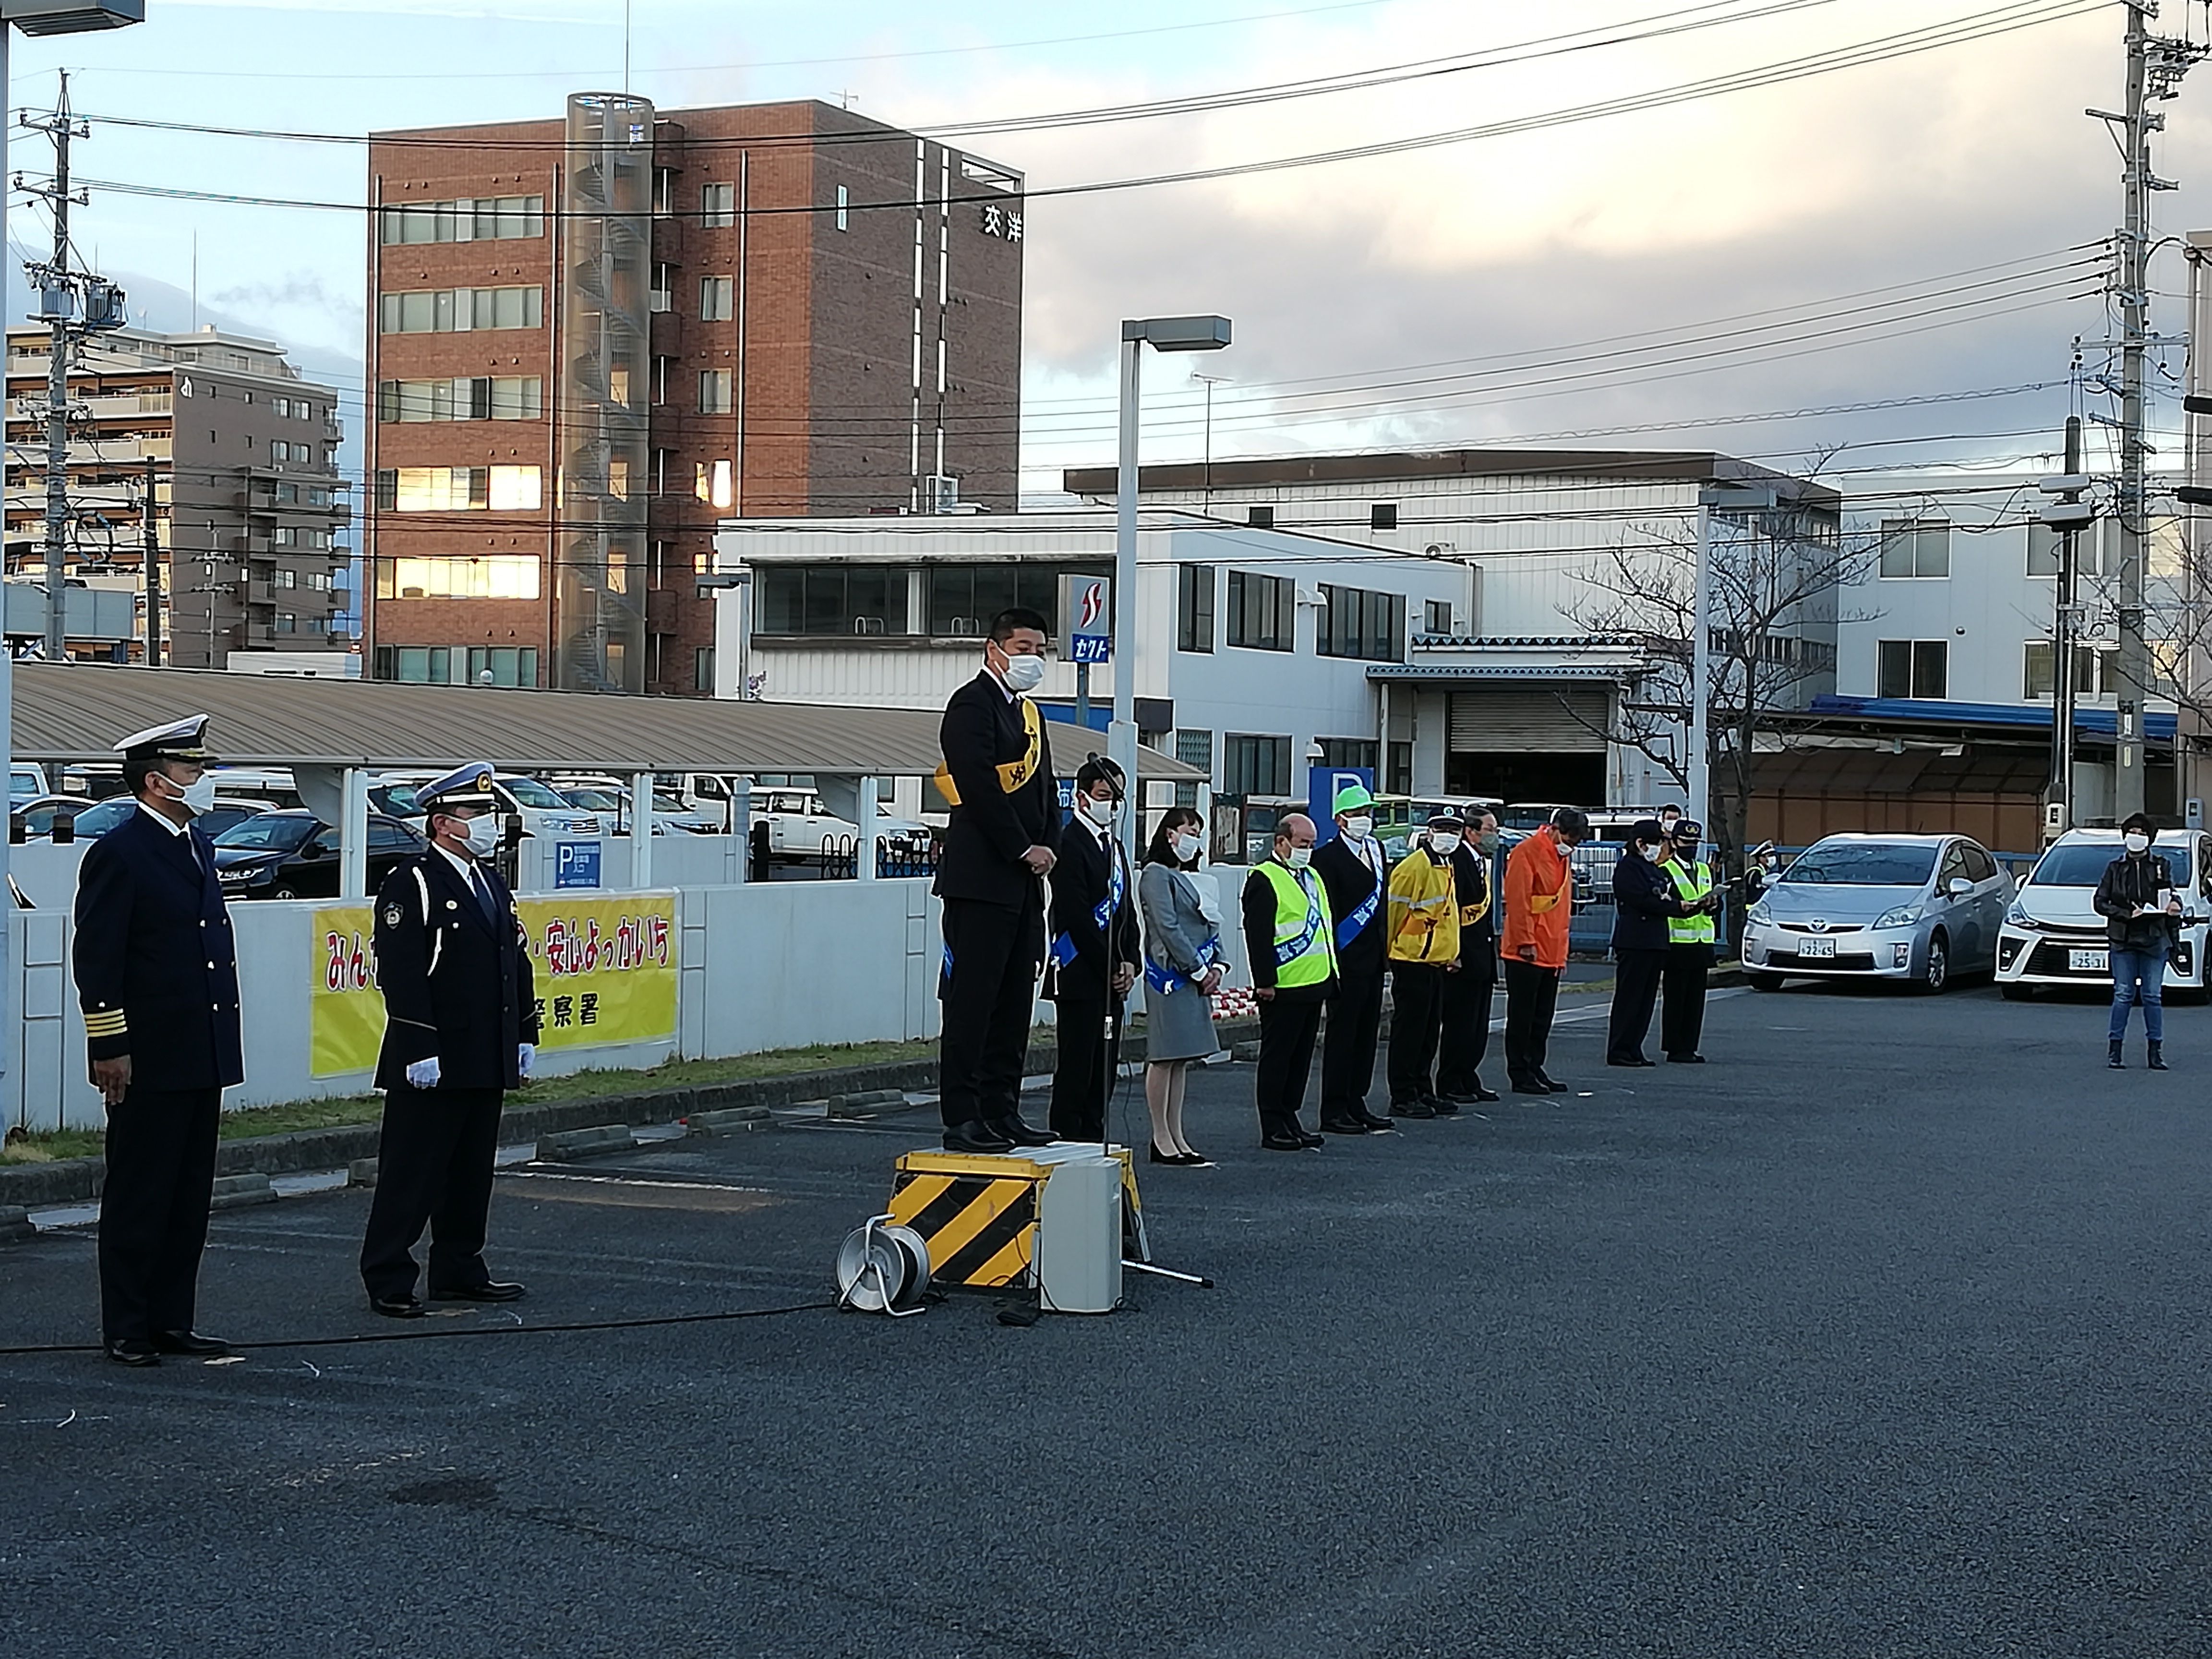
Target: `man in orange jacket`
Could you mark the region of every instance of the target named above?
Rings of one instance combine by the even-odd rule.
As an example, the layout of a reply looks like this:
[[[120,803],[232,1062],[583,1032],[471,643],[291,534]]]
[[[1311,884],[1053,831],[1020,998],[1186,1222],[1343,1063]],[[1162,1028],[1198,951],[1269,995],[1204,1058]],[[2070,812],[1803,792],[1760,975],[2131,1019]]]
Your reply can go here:
[[[1568,854],[1588,836],[1590,825],[1585,813],[1565,806],[1555,812],[1552,821],[1515,847],[1507,861],[1504,887],[1505,917],[1500,945],[1507,988],[1504,1053],[1511,1088],[1518,1094],[1562,1092],[1565,1086],[1549,1076],[1544,1066],[1560,978],[1567,960],[1572,902],[1572,873]]]

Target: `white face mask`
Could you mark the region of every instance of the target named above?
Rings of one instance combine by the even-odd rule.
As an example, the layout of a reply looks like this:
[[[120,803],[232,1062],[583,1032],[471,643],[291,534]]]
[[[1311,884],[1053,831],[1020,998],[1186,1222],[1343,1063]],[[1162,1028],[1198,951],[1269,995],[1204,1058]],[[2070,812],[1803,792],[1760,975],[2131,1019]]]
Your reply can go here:
[[[498,814],[488,812],[466,820],[464,825],[465,844],[471,855],[480,858],[489,857],[499,850],[501,834],[501,825]]]
[[[1431,851],[1440,858],[1447,858],[1455,852],[1461,844],[1461,837],[1457,833],[1431,832],[1428,838],[1428,845]]]
[[[1033,690],[1041,683],[1045,672],[1045,661],[1040,655],[1009,655],[1002,678],[1008,688],[1015,692],[1024,692]]]
[[[1307,868],[1310,862],[1313,849],[1310,847],[1287,848],[1285,856],[1285,860],[1288,866],[1293,869],[1301,870]]]
[[[1172,837],[1172,850],[1179,863],[1188,864],[1197,860],[1201,850],[1201,840],[1196,834],[1177,834]]]
[[[2126,834],[2124,839],[2124,847],[2131,854],[2142,854],[2147,852],[2150,845],[2149,837],[2138,832]]]
[[[175,793],[174,797],[194,815],[204,814],[212,810],[215,804],[216,781],[212,776],[204,774],[189,785],[179,785],[164,775],[164,781]]]
[[[1115,803],[1110,799],[1101,799],[1087,795],[1079,798],[1078,805],[1084,816],[1095,824],[1104,828],[1111,823],[1115,815]]]
[[[1343,833],[1351,840],[1364,842],[1371,836],[1374,826],[1373,817],[1362,815],[1347,817],[1342,820]]]

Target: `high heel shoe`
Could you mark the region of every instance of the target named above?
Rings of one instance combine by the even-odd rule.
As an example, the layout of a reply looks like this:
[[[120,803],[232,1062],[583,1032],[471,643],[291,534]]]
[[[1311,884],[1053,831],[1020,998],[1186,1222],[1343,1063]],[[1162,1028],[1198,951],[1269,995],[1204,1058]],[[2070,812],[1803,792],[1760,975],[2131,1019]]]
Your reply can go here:
[[[1149,1145],[1149,1162],[1156,1164],[1177,1165],[1184,1162],[1181,1154],[1163,1152],[1154,1142]]]
[[[1176,1156],[1175,1161],[1185,1167],[1215,1167],[1212,1159],[1194,1149]]]

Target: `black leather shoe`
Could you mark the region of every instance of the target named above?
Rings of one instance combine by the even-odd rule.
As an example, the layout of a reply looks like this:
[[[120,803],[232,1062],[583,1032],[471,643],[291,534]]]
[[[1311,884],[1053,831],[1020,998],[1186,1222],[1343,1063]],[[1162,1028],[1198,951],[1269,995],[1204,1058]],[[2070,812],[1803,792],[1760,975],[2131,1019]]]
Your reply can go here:
[[[1416,1119],[1432,1119],[1436,1115],[1434,1109],[1425,1103],[1416,1101],[1394,1102],[1389,1109],[1392,1116]]]
[[[162,1353],[204,1357],[222,1355],[229,1352],[229,1345],[222,1340],[201,1335],[192,1330],[157,1332],[152,1340],[154,1347]]]
[[[1516,1094],[1531,1095],[1543,1095],[1553,1092],[1547,1085],[1535,1079],[1513,1079],[1509,1080],[1511,1091]]]
[[[1395,1131],[1395,1127],[1389,1118],[1367,1111],[1363,1108],[1358,1115],[1360,1120],[1367,1124],[1370,1129],[1376,1132]]]
[[[1285,1132],[1267,1133],[1261,1143],[1264,1149],[1282,1152],[1302,1152],[1308,1150],[1305,1139],[1301,1133]]]
[[[1011,1146],[1040,1147],[1054,1144],[1060,1138],[1050,1133],[1035,1128],[1017,1115],[989,1121],[988,1126],[992,1131],[1006,1139]]]
[[[1670,1054],[1667,1057],[1670,1063],[1691,1064],[1701,1064],[1707,1063],[1705,1055],[1693,1052],[1683,1054]]]
[[[1500,1098],[1498,1092],[1490,1089],[1478,1080],[1473,1092],[1473,1101],[1477,1103],[1497,1103]]]
[[[1325,1136],[1300,1129],[1298,1133],[1303,1144],[1309,1149],[1320,1149],[1327,1144]]]
[[[426,1310],[420,1297],[410,1293],[396,1297],[370,1297],[370,1306],[374,1312],[384,1316],[399,1319],[411,1319],[422,1317]]]
[[[1155,1164],[1170,1165],[1180,1165],[1184,1162],[1181,1153],[1163,1153],[1155,1142],[1149,1145],[1149,1162]]]
[[[1548,1092],[1568,1092],[1568,1087],[1546,1072],[1540,1069],[1536,1074],[1536,1079]]]
[[[1321,1127],[1324,1133],[1347,1135],[1363,1135],[1372,1132],[1364,1120],[1340,1119],[1322,1119]]]
[[[943,1138],[944,1149],[953,1152],[988,1154],[1002,1153],[1012,1150],[1013,1143],[980,1119],[946,1127]]]
[[[1449,1097],[1430,1097],[1422,1103],[1430,1109],[1431,1115],[1438,1116],[1455,1115],[1461,1108]]]
[[[477,1285],[431,1289],[431,1300],[484,1303],[504,1303],[521,1299],[526,1293],[526,1286],[519,1283],[489,1281]]]
[[[1608,1057],[1604,1063],[1612,1067],[1638,1068],[1650,1065],[1654,1063],[1640,1056],[1627,1059]]]
[[[142,1339],[109,1339],[103,1344],[106,1358],[115,1363],[136,1368],[156,1366],[161,1363],[161,1353],[150,1341]]]

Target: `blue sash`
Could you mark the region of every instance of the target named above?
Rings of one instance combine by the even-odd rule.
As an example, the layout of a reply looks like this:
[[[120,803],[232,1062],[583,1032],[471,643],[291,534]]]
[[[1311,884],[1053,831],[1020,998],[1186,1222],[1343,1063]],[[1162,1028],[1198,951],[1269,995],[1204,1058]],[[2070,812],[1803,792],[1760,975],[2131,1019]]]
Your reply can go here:
[[[1125,894],[1123,870],[1117,848],[1109,847],[1109,853],[1111,872],[1109,893],[1094,908],[1093,921],[1102,933],[1108,932],[1113,915],[1121,906]]]
[[[1322,908],[1313,887],[1314,878],[1307,871],[1292,871],[1294,877],[1307,902],[1307,909],[1303,931],[1292,939],[1277,943],[1273,948],[1277,968],[1285,966],[1305,953],[1319,933]]]
[[[1192,978],[1174,972],[1147,957],[1146,966],[1146,978],[1147,985],[1164,996],[1194,982]],[[1199,955],[1201,971],[1220,960],[1221,943],[1218,935],[1210,938],[1200,947]]]
[[[1069,934],[1063,931],[1053,939],[1049,946],[1051,960],[1063,969],[1073,962],[1078,953],[1078,947]]]
[[[1378,878],[1374,890],[1364,901],[1336,926],[1335,940],[1340,951],[1347,947],[1364,930],[1376,911],[1384,896],[1383,884]]]

